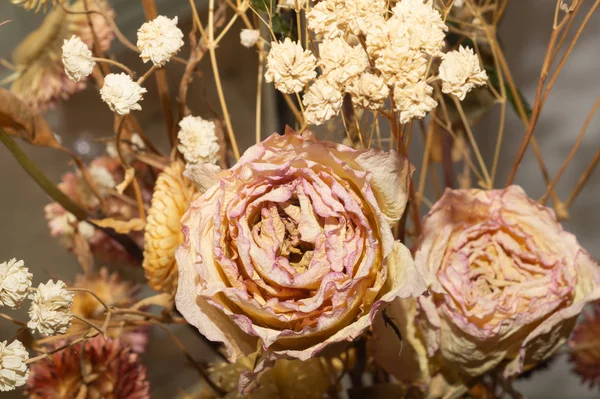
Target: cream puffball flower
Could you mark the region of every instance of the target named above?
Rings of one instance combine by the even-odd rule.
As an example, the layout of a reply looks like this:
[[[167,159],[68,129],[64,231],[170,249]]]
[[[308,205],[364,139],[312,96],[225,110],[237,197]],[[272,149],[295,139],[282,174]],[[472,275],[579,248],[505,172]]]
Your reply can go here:
[[[109,107],[112,111],[122,115],[128,114],[133,110],[141,110],[141,106],[137,103],[143,99],[143,95],[148,91],[132,80],[130,76],[124,73],[118,74],[108,74],[105,78],[104,85],[100,90],[101,98]]]
[[[428,54],[433,55],[438,54],[443,45],[445,37],[445,33],[448,29],[440,13],[432,6],[431,2],[423,2],[423,0],[402,0],[396,4],[392,10],[394,15],[390,20],[397,18],[399,22],[407,28],[410,47],[415,50],[420,50]]]
[[[195,117],[190,115],[182,119],[179,124],[180,130],[178,134],[178,138],[180,142],[178,149],[184,156],[187,163],[216,163],[219,146],[218,139],[215,133],[215,123],[211,121],[205,120],[200,117]]]
[[[485,85],[487,80],[487,74],[481,68],[478,56],[470,48],[466,48],[461,46],[458,50],[452,51],[445,54],[439,69],[439,76],[442,82],[442,91],[447,94],[453,94],[461,100],[465,99],[466,94],[474,88],[480,86]]]
[[[322,69],[324,77],[330,84],[339,88],[343,89],[347,82],[361,73],[369,66],[367,55],[361,46],[352,47],[346,41],[341,38],[336,38],[331,40],[326,40],[321,43],[319,47],[320,58],[319,63]]]
[[[24,385],[28,379],[29,375],[29,371],[26,362],[29,358],[29,355],[23,344],[19,340],[15,340],[9,344],[5,341],[0,342],[0,391],[11,391],[20,386]]]
[[[0,305],[15,309],[19,307],[26,298],[32,283],[32,275],[24,265],[22,260],[11,259],[7,262],[0,263]]]
[[[34,293],[30,295],[32,302],[29,312],[30,320],[27,325],[32,330],[36,330],[45,335],[49,335],[64,334],[69,326],[71,321],[72,315],[70,310],[73,300],[73,292],[69,291],[65,283],[59,280],[55,283],[52,279],[45,284],[40,284]]]
[[[267,71],[265,74],[265,79],[268,83],[273,82],[276,89],[284,93],[293,93],[300,92],[308,82],[316,77],[316,59],[310,50],[304,50],[300,44],[292,41],[286,37],[284,42],[271,42],[272,47],[267,57]]]
[[[342,36],[343,32],[338,25],[340,21],[339,16],[338,1],[321,1],[315,4],[306,14],[309,29],[319,36],[323,39],[328,39],[330,40]]]
[[[418,82],[424,78],[427,70],[427,60],[422,52],[413,50],[408,47],[403,47],[399,48],[394,46],[389,46],[382,51],[379,58],[376,59],[375,64],[376,68],[381,72],[381,76],[388,85],[398,85],[413,84]]]
[[[153,20],[145,23],[139,28],[137,35],[137,48],[141,51],[140,56],[145,63],[151,61],[155,66],[160,67],[164,66],[181,48],[184,44],[183,39],[183,32],[177,27],[178,17],[171,19],[161,15]]]
[[[425,117],[425,115],[437,106],[437,102],[431,96],[433,88],[423,80],[415,84],[409,84],[405,86],[396,86],[394,89],[394,97],[395,107],[400,113],[400,122],[404,124],[415,118],[419,119]]]
[[[389,96],[389,89],[382,78],[373,74],[365,72],[357,79],[353,80],[347,88],[347,92],[351,95],[353,103],[358,107],[373,110],[377,110],[383,107],[385,99]]]
[[[66,74],[72,81],[78,81],[83,77],[89,76],[92,72],[95,65],[92,53],[85,43],[77,36],[73,35],[70,39],[64,41],[62,48],[62,60]]]
[[[102,166],[93,165],[88,170],[94,182],[102,189],[112,189],[116,187],[116,182],[113,176],[107,168]]]
[[[303,98],[303,104],[305,107],[304,115],[307,122],[311,124],[320,125],[338,114],[342,106],[343,98],[342,94],[338,89],[331,85],[324,79],[318,79],[310,87],[308,91]]]
[[[247,48],[250,48],[254,46],[257,42],[260,37],[260,32],[259,30],[247,29],[242,29],[240,33],[240,41],[243,46]]]

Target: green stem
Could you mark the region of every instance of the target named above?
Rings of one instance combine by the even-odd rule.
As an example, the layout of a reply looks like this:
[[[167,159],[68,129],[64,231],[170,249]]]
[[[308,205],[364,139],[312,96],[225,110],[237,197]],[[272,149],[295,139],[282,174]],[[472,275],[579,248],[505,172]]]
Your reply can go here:
[[[51,198],[57,202],[66,210],[74,215],[79,220],[86,220],[89,214],[65,194],[51,181],[45,175],[20,148],[16,142],[12,139],[4,129],[0,128],[0,140],[14,156],[23,168],[38,184]]]
[[[66,210],[71,213],[79,220],[88,220],[88,212],[82,208],[72,200],[65,194],[51,181],[43,173],[20,148],[4,129],[0,128],[0,140],[11,152],[24,169],[53,200],[57,202]],[[137,261],[141,263],[143,256],[142,251],[137,245],[129,236],[117,233],[113,230],[108,228],[100,228],[101,230],[121,244],[130,255]],[[94,215],[92,216],[101,219],[102,215]]]

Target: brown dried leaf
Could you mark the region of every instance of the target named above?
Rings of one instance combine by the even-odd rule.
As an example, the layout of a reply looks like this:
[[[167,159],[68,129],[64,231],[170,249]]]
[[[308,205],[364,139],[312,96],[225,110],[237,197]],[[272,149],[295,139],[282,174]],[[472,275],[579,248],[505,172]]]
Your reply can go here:
[[[141,300],[132,306],[131,309],[138,310],[144,307],[152,305],[159,306],[167,309],[172,308],[173,304],[173,295],[166,293],[163,293],[148,297]]]
[[[107,219],[95,220],[90,220],[97,226],[106,228],[110,228],[121,234],[127,234],[132,231],[140,231],[144,229],[145,225],[145,221],[139,218],[135,218],[126,221],[122,220],[118,220],[111,218],[105,218]]]
[[[133,180],[135,176],[135,169],[132,167],[127,167],[125,174],[124,179],[121,183],[116,186],[116,190],[119,194],[123,194],[124,191],[129,185]]]
[[[38,113],[9,91],[0,87],[0,127],[4,128],[9,134],[23,139],[34,145],[58,148],[62,148],[56,140],[52,132],[43,117]]]
[[[73,250],[83,270],[86,275],[90,274],[93,270],[94,266],[94,259],[88,242],[81,234],[77,233],[74,237],[74,245]]]

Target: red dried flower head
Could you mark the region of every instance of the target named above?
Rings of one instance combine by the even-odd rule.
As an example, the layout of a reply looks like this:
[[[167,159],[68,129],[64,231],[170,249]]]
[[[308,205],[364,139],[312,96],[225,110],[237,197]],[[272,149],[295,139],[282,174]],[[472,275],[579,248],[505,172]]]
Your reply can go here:
[[[150,399],[150,387],[146,375],[146,368],[141,363],[137,354],[121,344],[119,340],[105,340],[101,335],[84,342],[83,351],[81,345],[76,345],[54,354],[50,357],[33,363],[30,367],[30,375],[24,393],[32,399],[68,398],[111,399]]]
[[[568,343],[570,360],[573,365],[573,371],[581,377],[583,381],[589,383],[590,386],[600,386],[600,303],[596,302],[594,305],[593,311],[584,313],[584,319],[576,326]]]

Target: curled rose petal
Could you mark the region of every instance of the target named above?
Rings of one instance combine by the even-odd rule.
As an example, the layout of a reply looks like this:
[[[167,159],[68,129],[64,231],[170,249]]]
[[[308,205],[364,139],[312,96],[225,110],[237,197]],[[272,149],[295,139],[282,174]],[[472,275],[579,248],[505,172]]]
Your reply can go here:
[[[375,325],[375,335],[378,339],[381,364],[396,375],[401,375],[414,366],[420,370],[416,380],[427,381],[431,373],[441,371],[449,384],[458,385],[496,368],[502,371],[505,377],[511,377],[529,369],[555,352],[565,341],[584,306],[600,297],[600,270],[573,235],[563,230],[553,211],[528,198],[520,187],[512,186],[502,190],[448,190],[423,221],[423,233],[416,251],[415,262],[428,287],[430,295],[393,304],[391,312],[401,323],[413,356],[407,359],[383,352],[389,332]]]
[[[232,361],[255,352],[258,344],[275,358],[284,357],[305,360],[317,354],[330,344],[355,339],[369,327],[378,309],[396,298],[420,295],[426,289],[407,248],[394,240],[390,227],[402,216],[407,200],[407,184],[413,167],[396,153],[373,150],[359,151],[339,144],[317,141],[309,131],[298,134],[288,131],[283,135],[274,134],[263,142],[248,149],[233,168],[223,172],[203,164],[188,168],[186,175],[204,192],[192,205],[181,221],[185,240],[178,250],[179,286],[176,297],[177,309],[210,340],[223,342]]]

